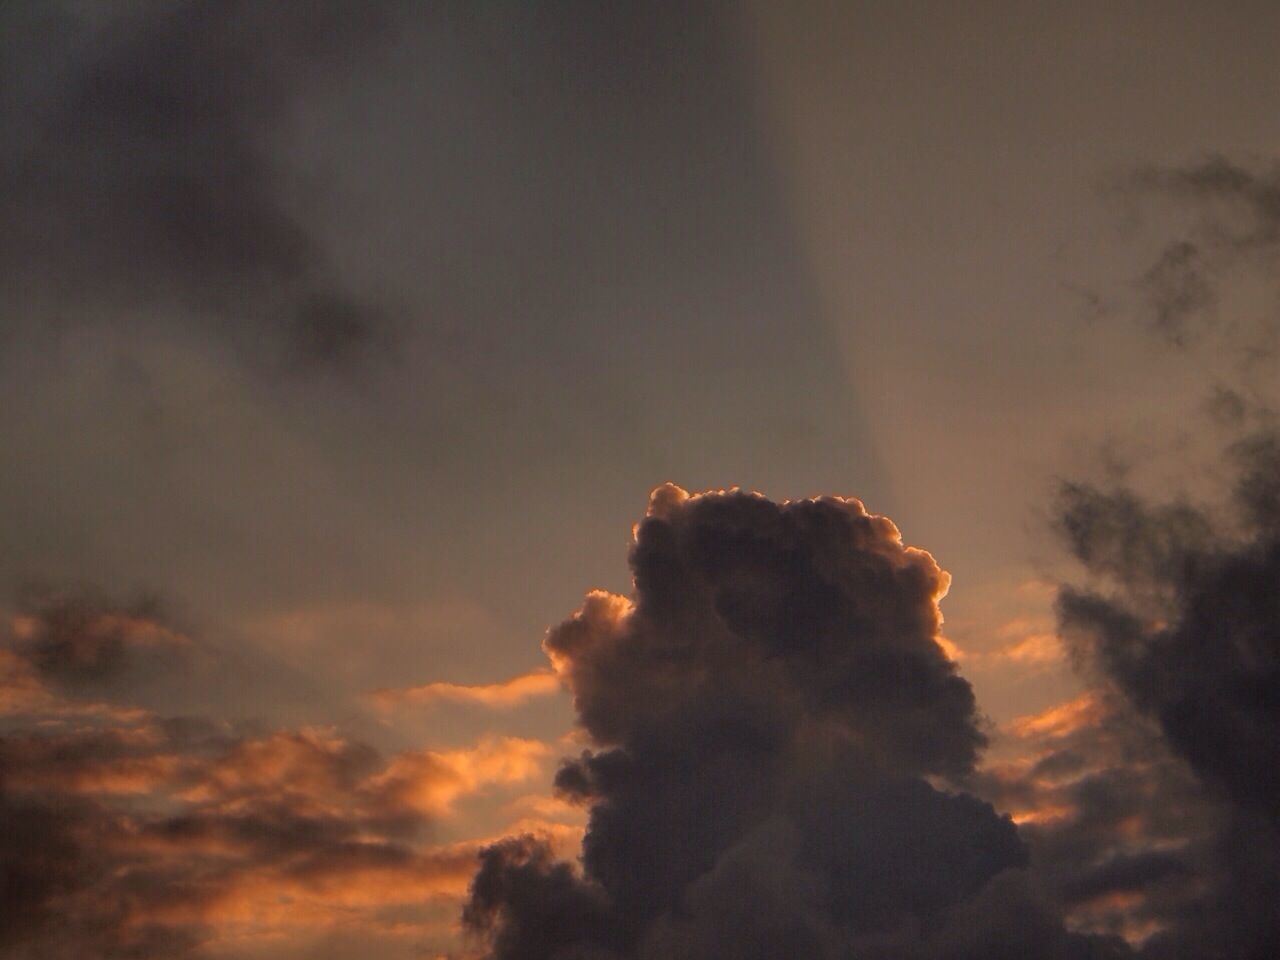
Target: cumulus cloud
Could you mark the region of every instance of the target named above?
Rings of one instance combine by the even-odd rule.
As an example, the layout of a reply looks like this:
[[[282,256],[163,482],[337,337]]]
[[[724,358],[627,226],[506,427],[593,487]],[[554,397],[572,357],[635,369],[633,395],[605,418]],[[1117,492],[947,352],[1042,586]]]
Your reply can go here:
[[[988,957],[1035,949],[1042,957],[1123,954],[1124,942],[1068,933],[1025,879],[1026,850],[1012,821],[964,790],[985,741],[972,691],[940,644],[940,606],[950,579],[927,552],[905,546],[895,526],[854,500],[831,498],[780,503],[737,491],[695,495],[668,484],[655,491],[630,551],[635,590],[630,598],[594,591],[575,615],[550,631],[543,646],[572,694],[588,750],[564,762],[555,780],[562,796],[588,812],[580,869],[529,838],[512,838],[485,850],[463,919],[493,958],[626,957]]]

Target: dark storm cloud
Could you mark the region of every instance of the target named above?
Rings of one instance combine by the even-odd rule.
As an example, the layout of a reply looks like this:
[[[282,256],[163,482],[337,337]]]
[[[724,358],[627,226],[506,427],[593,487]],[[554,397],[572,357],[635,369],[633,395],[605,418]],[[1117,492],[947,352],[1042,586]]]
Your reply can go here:
[[[1139,944],[1141,957],[1195,960],[1224,956],[1262,960],[1280,947],[1272,905],[1280,889],[1276,829],[1263,818],[1228,801],[1175,752],[1159,727],[1114,694],[1096,693],[1105,707],[1070,731],[1030,738],[1037,763],[1005,775],[996,770],[986,771],[978,790],[993,801],[1024,811],[1020,831],[1030,850],[1030,876],[1077,928],[1122,935]]]
[[[1062,588],[1058,602],[1059,625],[1095,689],[1058,717],[1035,718],[1026,728],[1037,752],[1034,765],[982,784],[982,794],[1028,812],[1023,828],[1031,853],[1032,872],[1079,924],[1140,939],[1142,957],[1193,960],[1222,956],[1262,959],[1280,951],[1280,926],[1273,906],[1280,894],[1280,616],[1275,585],[1280,579],[1280,459],[1275,432],[1263,431],[1231,444],[1222,461],[1236,470],[1233,496],[1215,508],[1190,502],[1154,503],[1130,490],[1066,484],[1059,502],[1059,526],[1068,546],[1092,578],[1088,586]]]
[[[1170,751],[1160,732],[1113,695],[1095,691],[1044,716],[1032,718],[1018,734],[1029,755],[1017,764],[985,768],[974,786],[985,798],[1015,811],[1030,854],[1030,872],[1042,892],[1078,927],[1143,940],[1153,929],[1174,926],[1200,895],[1207,877],[1216,870],[1211,854],[1214,836],[1224,823],[1222,813],[1184,761]]]
[[[544,647],[571,690],[590,749],[562,766],[556,782],[563,794],[590,809],[580,874],[527,840],[509,840],[486,851],[464,919],[500,960],[564,957],[984,957],[1017,955],[1031,943],[987,928],[1038,902],[1022,876],[1027,854],[1011,821],[955,786],[971,775],[983,739],[971,689],[939,646],[940,599],[949,579],[926,552],[903,546],[896,527],[852,501],[832,498],[783,503],[737,492],[690,496],[669,484],[655,491],[631,552],[634,599],[593,592],[577,615],[550,631]],[[1123,945],[1068,935],[1047,908],[1035,907],[1034,942],[1044,956],[1091,956]]]
[[[1280,823],[1280,600],[1274,585],[1280,577],[1280,528],[1275,525],[1275,504],[1280,493],[1275,436],[1266,434],[1236,449],[1243,465],[1236,489],[1243,529],[1237,536],[1191,506],[1149,507],[1131,495],[1074,487],[1064,507],[1063,526],[1070,531],[1075,555],[1091,569],[1121,582],[1120,595],[1065,589],[1059,601],[1060,618],[1067,633],[1076,637],[1105,675],[1134,706],[1157,721],[1171,744],[1206,780],[1223,788],[1237,802]]]
[[[1280,952],[1280,925],[1273,905],[1280,897],[1280,614],[1275,585],[1280,575],[1280,439],[1275,430],[1273,385],[1258,364],[1275,346],[1275,257],[1280,251],[1280,166],[1213,157],[1192,166],[1143,168],[1128,181],[1145,201],[1161,201],[1179,225],[1139,284],[1154,331],[1179,347],[1191,344],[1213,328],[1237,365],[1204,403],[1205,420],[1188,426],[1196,439],[1214,445],[1212,471],[1231,484],[1221,497],[1150,496],[1124,485],[1062,484],[1054,511],[1058,535],[1087,575],[1083,583],[1062,587],[1057,600],[1058,626],[1090,687],[1081,699],[1023,723],[1017,734],[1031,747],[1032,763],[984,770],[975,786],[984,797],[1018,810],[1035,880],[1081,928],[1124,934],[1151,960],[1197,960],[1226,956],[1260,960]]]
[[[6,4],[0,13],[4,50],[0,60],[0,174],[7,185],[0,203],[0,279],[10,304],[10,325],[18,308],[38,309],[41,322],[63,317],[118,322],[122,313],[194,322],[251,354],[297,367],[346,366],[385,346],[393,328],[385,309],[333,284],[321,245],[295,210],[298,190],[272,141],[300,93],[351,72],[369,52],[392,14],[386,5],[225,3],[192,0],[176,4],[139,3],[93,7],[52,4]]]

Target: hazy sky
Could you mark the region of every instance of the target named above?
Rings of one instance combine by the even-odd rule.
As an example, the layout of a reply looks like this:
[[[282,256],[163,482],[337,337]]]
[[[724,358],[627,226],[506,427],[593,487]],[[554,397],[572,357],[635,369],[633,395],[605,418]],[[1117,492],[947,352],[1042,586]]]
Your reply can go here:
[[[1260,595],[1214,607],[1228,576],[1204,573],[1228,555],[1269,570],[1272,411],[1280,228],[1280,8],[1264,3],[641,3],[10,3],[0,7],[0,585],[6,614],[0,695],[0,818],[13,845],[0,943],[16,957],[753,957],[990,957],[989,932],[1034,900],[1055,956],[1216,957],[1223,933],[1188,920],[1221,905],[1186,892],[1280,885],[1271,861],[1242,876],[1210,852],[1253,829],[1275,840],[1276,784],[1205,763],[1207,730],[1250,743],[1240,762],[1274,767],[1279,614],[1258,612],[1256,712],[1213,726],[1206,703],[1230,712],[1240,671],[1175,708],[1137,679],[1133,649],[1188,651],[1174,675],[1200,675],[1205,622],[1251,623]],[[987,872],[937,867],[956,891],[866,893],[841,866],[808,861],[806,802],[851,825],[841,855],[887,870],[860,830],[894,808],[971,826]],[[774,500],[856,496],[952,575],[938,624],[934,568],[845,504],[764,509],[755,499],[649,495],[666,481],[691,491],[740,487]],[[737,796],[757,779],[788,800],[703,821],[691,769]],[[1156,755],[1102,827],[1086,816],[1089,792],[1065,774],[1065,754],[1114,785]],[[758,915],[783,919],[737,944],[725,896],[736,870],[762,877]],[[1117,825],[1147,816],[1156,784],[1186,816],[1120,843]],[[1265,956],[1280,932],[1243,906],[1238,957]],[[668,861],[628,859],[669,796]],[[745,734],[738,712],[756,712],[769,747],[706,767]],[[468,900],[484,844],[529,829],[551,838],[549,848],[491,847]],[[862,648],[900,638],[912,680]],[[780,896],[821,874],[828,910]],[[562,623],[595,587],[634,601],[588,600],[580,638]],[[573,858],[590,815],[582,875],[556,874],[555,857]],[[1162,873],[1150,865],[1170,849],[1192,851]],[[910,819],[884,829],[911,844]],[[857,790],[829,778],[858,768]]]

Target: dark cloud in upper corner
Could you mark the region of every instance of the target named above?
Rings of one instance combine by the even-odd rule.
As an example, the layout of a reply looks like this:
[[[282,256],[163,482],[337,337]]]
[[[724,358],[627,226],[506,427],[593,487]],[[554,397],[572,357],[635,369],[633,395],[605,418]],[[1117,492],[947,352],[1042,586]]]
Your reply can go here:
[[[558,789],[591,811],[580,873],[527,838],[504,841],[485,852],[463,920],[496,960],[583,957],[814,957],[953,958],[1126,956],[1123,941],[1068,933],[1025,878],[1026,851],[1012,822],[963,789],[985,742],[971,689],[939,646],[939,600],[949,579],[926,552],[904,547],[892,522],[867,513],[858,501],[829,498],[779,504],[741,492],[689,495],[670,485],[657,489],[630,553],[636,591],[632,599],[593,592],[577,615],[550,631],[544,647],[574,695],[581,728],[593,746],[558,772]]]
[[[10,306],[4,324],[18,324],[21,309],[40,325],[111,320],[138,313],[193,324],[273,368],[307,370],[356,368],[392,348],[397,332],[392,309],[361,293],[335,286],[322,246],[290,203],[296,186],[271,141],[298,98],[350,73],[369,57],[397,11],[391,4],[353,5],[333,2],[266,4],[192,0],[175,4],[138,3],[93,7],[65,4],[11,3],[0,8],[0,174],[6,185],[0,204],[0,282]]]

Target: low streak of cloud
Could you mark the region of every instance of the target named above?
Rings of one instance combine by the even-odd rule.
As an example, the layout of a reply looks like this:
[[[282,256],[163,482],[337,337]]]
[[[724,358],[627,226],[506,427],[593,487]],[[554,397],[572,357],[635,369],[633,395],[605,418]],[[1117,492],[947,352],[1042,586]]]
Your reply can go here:
[[[376,705],[387,710],[403,705],[432,706],[443,704],[471,705],[501,710],[517,707],[535,698],[551,696],[561,691],[560,682],[555,673],[547,670],[539,670],[517,676],[498,683],[469,685],[444,682],[436,682],[405,688],[384,688],[371,693],[370,697]]]
[[[12,894],[0,912],[0,942],[9,956],[28,958],[88,956],[146,958],[245,954],[273,941],[298,945],[340,933],[403,948],[450,940],[447,904],[460,902],[483,841],[434,839],[462,799],[538,785],[549,747],[535,740],[493,736],[459,749],[409,751],[388,757],[333,728],[238,729],[226,721],[160,714],[128,704],[116,690],[85,684],[127,669],[162,669],[135,654],[187,649],[192,642],[155,614],[159,607],[121,606],[73,590],[24,605],[11,619],[3,644],[4,675],[0,685],[0,826],[7,841],[0,879]],[[572,826],[527,809],[511,819],[523,829],[539,829],[566,851],[575,840]]]

